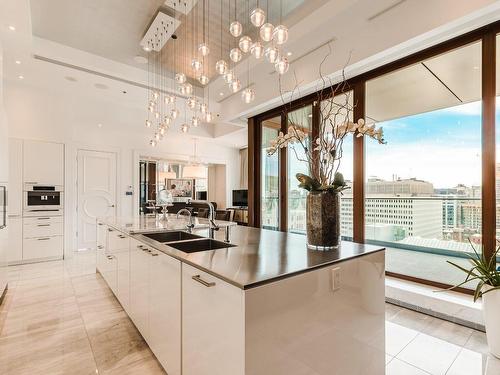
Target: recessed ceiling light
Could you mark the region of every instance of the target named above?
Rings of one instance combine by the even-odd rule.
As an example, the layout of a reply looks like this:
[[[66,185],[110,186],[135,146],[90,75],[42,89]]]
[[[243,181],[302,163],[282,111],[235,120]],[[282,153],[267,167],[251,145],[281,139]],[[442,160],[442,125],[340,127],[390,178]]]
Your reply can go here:
[[[148,59],[147,58],[143,56],[138,55],[133,58],[136,63],[142,64],[146,64],[148,63]]]
[[[143,46],[143,50],[147,52],[150,52],[151,50],[151,48],[147,46]]]
[[[312,118],[312,114],[309,114],[308,117],[311,118]]]
[[[473,66],[474,71],[475,70],[479,70],[479,66]]]
[[[219,93],[220,96],[224,96],[224,93],[222,92]]]
[[[292,56],[292,52],[287,52],[287,56]]]
[[[98,128],[102,128],[103,125],[100,123],[97,124]]]
[[[104,84],[100,83],[96,83],[95,85],[94,83],[94,87],[98,89],[108,89],[108,86]]]
[[[20,60],[16,60],[15,62],[17,65],[21,64],[21,61]]]
[[[12,25],[10,25],[8,26],[9,30],[14,31],[16,30],[16,27]]]
[[[18,78],[22,80],[23,78],[24,80],[24,76],[23,75],[19,75]]]

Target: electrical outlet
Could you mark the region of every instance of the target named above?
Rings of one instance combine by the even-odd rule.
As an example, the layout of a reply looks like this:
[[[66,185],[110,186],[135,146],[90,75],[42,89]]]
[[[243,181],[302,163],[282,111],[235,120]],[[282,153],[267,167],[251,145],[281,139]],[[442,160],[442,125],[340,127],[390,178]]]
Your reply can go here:
[[[341,271],[340,267],[336,267],[331,270],[332,278],[332,290],[335,291],[339,290],[341,285],[341,281],[340,272]]]

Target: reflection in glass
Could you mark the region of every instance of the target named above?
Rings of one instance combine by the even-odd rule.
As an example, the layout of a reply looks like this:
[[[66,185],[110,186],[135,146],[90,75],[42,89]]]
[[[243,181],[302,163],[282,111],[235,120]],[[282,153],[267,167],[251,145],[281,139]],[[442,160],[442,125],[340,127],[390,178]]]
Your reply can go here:
[[[270,141],[277,137],[281,127],[281,116],[262,122],[261,167],[261,226],[266,229],[279,230],[279,152],[271,156],[267,156],[266,150],[270,145]]]

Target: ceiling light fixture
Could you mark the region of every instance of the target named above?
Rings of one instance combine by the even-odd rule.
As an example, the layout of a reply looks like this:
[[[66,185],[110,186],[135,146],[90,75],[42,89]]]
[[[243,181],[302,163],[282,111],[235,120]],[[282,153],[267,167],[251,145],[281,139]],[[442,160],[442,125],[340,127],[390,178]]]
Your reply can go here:
[[[15,31],[16,29],[16,27],[12,25],[9,25],[8,27],[10,31]]]
[[[251,12],[250,19],[252,23],[255,27],[260,27],[264,24],[266,17],[265,13],[261,8],[257,7]],[[258,7],[258,2],[257,5]]]
[[[21,62],[20,60],[16,60],[15,62],[18,66],[19,64],[20,66]]]
[[[18,75],[18,79],[23,80],[24,78],[24,76],[22,75]]]

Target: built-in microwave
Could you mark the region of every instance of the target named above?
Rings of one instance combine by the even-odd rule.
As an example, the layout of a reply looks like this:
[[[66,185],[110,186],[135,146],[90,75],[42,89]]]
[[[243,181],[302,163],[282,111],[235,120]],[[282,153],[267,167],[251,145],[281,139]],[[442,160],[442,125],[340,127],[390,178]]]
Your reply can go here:
[[[61,210],[63,207],[64,198],[63,187],[58,185],[25,184],[24,191],[24,211],[29,212],[52,211]]]

